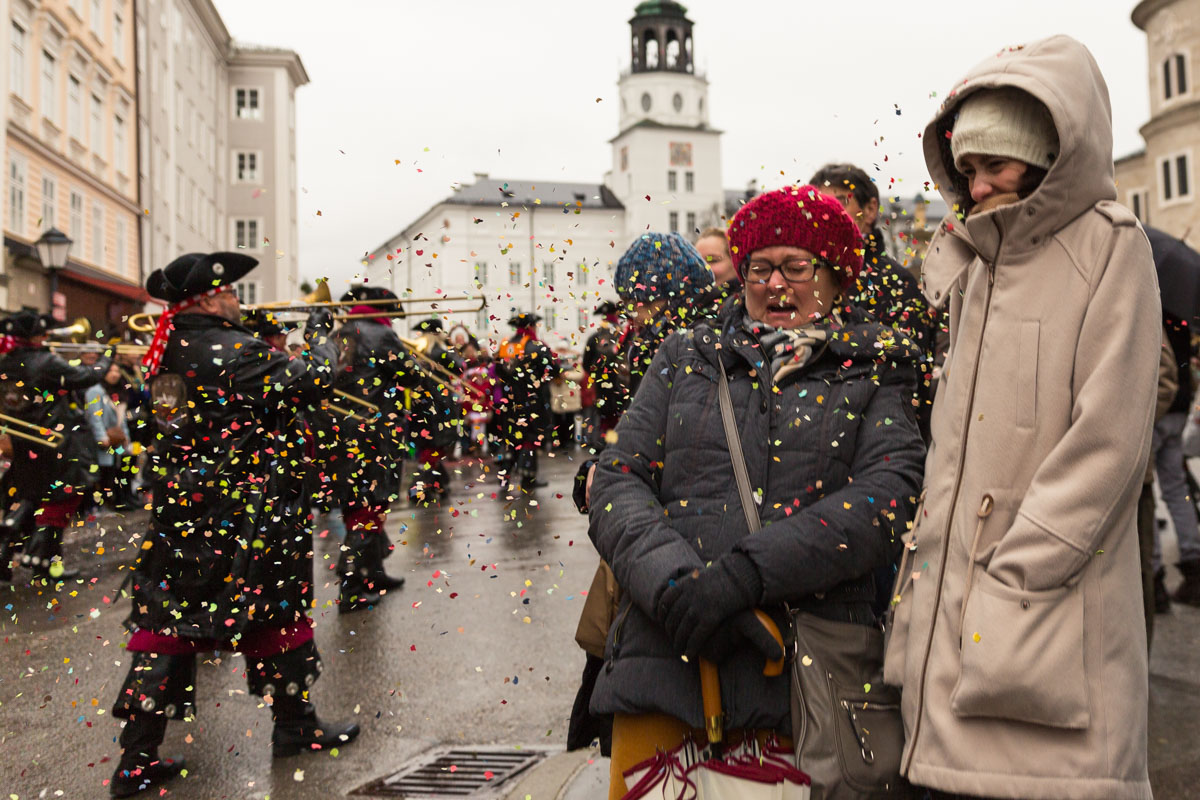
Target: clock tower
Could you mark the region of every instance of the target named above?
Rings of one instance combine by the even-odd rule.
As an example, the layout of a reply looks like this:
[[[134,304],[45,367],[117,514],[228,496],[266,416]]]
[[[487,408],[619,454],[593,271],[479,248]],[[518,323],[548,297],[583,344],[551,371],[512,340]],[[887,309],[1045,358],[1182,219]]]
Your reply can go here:
[[[619,79],[619,132],[613,140],[613,166],[606,183],[626,207],[626,236],[630,240],[646,231],[678,231],[694,242],[698,231],[713,225],[724,226],[721,178],[720,132],[708,126],[708,81],[696,72],[692,24],[683,5],[673,0],[646,0],[637,5],[631,21],[631,64]]]

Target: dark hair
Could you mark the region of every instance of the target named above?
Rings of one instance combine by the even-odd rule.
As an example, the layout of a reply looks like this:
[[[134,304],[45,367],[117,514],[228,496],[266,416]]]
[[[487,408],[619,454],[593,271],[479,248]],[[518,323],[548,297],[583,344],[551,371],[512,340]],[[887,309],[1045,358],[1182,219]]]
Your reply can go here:
[[[727,241],[727,237],[726,233],[723,229],[716,227],[709,227],[701,231],[696,241],[704,238],[713,237],[719,237],[723,240]]]
[[[1021,177],[1017,192],[1020,198],[1024,199],[1035,191],[1048,173],[1048,170],[1031,164],[1027,164],[1025,173]]]
[[[831,163],[823,166],[811,177],[810,183],[820,189],[826,186],[833,187],[844,187],[849,189],[860,206],[865,207],[873,200],[879,201],[879,192],[874,182],[864,170],[852,164],[846,163]]]

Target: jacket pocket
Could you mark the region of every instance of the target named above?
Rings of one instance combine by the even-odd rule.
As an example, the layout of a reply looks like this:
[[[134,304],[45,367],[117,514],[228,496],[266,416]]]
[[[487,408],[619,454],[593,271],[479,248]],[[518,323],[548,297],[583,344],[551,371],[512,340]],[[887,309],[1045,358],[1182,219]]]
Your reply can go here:
[[[1028,591],[1009,587],[981,568],[976,575],[976,585],[965,602],[959,679],[951,696],[951,708],[958,717],[982,717],[1006,719],[1065,729],[1086,729],[1090,723],[1084,660],[1082,587],[1078,585],[1042,591]]]
[[[909,595],[913,585],[913,572],[917,547],[916,535],[924,505],[927,488],[921,494],[914,517],[912,529],[902,537],[903,549],[889,606],[885,616],[885,637],[883,677],[885,683],[897,687],[903,685],[913,601]]]

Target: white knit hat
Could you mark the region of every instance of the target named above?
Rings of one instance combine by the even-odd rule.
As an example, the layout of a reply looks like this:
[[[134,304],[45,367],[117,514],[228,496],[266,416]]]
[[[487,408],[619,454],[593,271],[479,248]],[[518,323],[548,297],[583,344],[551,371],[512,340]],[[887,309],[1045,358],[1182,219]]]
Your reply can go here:
[[[1006,87],[997,89],[981,90],[971,95],[961,103],[951,136],[951,150],[956,168],[961,169],[961,158],[968,154],[984,154],[1016,159],[1043,169],[1049,169],[1057,155],[1059,145],[1056,127],[1047,108],[1033,96],[1018,89]]]

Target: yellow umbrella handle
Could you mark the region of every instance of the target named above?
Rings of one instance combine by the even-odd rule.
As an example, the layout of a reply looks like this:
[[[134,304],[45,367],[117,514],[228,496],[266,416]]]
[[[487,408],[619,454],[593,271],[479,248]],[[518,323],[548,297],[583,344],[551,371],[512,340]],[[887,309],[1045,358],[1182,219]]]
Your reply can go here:
[[[707,736],[710,744],[719,744],[723,738],[723,716],[718,668],[716,664],[705,659],[701,659],[699,664],[703,712],[705,719]],[[756,617],[783,649],[783,639],[778,627],[771,617],[760,609],[754,609]],[[784,658],[767,660],[762,673],[768,677],[775,677],[783,674]]]
[[[702,702],[708,739],[710,744],[717,744],[721,742],[723,737],[723,719],[719,678],[717,664],[702,658],[699,665],[701,684]]]

